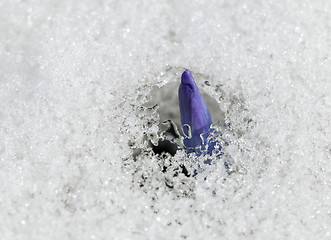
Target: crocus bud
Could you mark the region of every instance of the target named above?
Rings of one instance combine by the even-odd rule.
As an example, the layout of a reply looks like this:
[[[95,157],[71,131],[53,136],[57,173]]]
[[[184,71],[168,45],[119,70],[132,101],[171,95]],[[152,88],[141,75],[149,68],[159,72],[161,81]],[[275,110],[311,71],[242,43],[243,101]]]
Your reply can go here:
[[[186,148],[187,152],[193,152],[197,146],[206,144],[206,141],[212,122],[210,114],[205,102],[195,82],[190,70],[186,69],[183,73],[181,78],[181,82],[178,93],[182,128],[184,136],[184,144]],[[214,147],[215,143],[213,143],[212,146],[207,146],[208,152],[210,155]]]

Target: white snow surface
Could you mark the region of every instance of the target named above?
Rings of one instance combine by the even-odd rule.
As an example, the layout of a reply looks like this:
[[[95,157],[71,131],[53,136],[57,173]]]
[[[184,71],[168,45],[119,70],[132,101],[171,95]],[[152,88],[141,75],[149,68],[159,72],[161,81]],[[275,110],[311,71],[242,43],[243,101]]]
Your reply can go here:
[[[260,0],[244,1],[221,0],[199,1],[143,1],[73,1],[1,0],[0,8],[0,239],[331,239],[331,65],[331,2],[323,0],[309,1],[279,0],[264,1]],[[222,164],[208,165],[203,173],[189,177],[181,173],[179,165],[201,160],[187,156],[183,150],[178,150],[175,157],[154,155],[147,139],[158,140],[159,112],[146,107],[152,88],[178,82],[185,68],[190,69],[198,84],[209,95],[216,100],[225,116],[223,121],[231,126],[225,137],[230,145],[223,150],[232,157],[234,171],[229,175]],[[171,104],[168,108],[178,112],[178,106]],[[177,99],[177,88],[171,93]],[[207,79],[211,85],[202,87]],[[133,156],[138,148],[141,154]]]

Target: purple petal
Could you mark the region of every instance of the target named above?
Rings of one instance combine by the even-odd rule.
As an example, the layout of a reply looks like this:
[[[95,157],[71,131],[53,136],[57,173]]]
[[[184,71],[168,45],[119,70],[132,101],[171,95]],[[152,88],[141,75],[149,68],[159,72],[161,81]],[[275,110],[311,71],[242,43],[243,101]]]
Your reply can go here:
[[[181,82],[178,93],[179,98],[179,102],[181,117],[181,122],[184,134],[184,135],[189,136],[187,124],[191,129],[192,138],[185,138],[184,141],[185,146],[189,148],[194,148],[202,144],[202,141],[200,135],[208,132],[210,127],[212,123],[209,111],[203,99],[191,73],[188,69],[183,72],[181,79]]]

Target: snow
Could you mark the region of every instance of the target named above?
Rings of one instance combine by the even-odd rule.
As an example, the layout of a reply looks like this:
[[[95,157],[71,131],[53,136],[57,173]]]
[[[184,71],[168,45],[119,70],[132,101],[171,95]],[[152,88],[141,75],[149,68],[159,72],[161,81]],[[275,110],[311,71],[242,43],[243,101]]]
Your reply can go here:
[[[331,95],[330,66],[331,2],[325,1],[171,1],[37,1],[1,0],[0,8],[0,239],[327,239],[331,238]],[[224,131],[224,138],[231,144],[223,149],[231,157],[233,172],[229,174],[222,164],[207,165],[202,173],[190,178],[181,172],[183,164],[191,171],[204,159],[196,159],[179,149],[174,157],[168,155],[160,156],[153,153],[149,140],[158,142],[160,122],[166,120],[170,114],[178,122],[177,88],[181,74],[186,68],[190,69],[198,85],[214,102],[211,113],[214,121],[222,120],[232,131]],[[152,100],[159,104],[154,109],[149,104]]]

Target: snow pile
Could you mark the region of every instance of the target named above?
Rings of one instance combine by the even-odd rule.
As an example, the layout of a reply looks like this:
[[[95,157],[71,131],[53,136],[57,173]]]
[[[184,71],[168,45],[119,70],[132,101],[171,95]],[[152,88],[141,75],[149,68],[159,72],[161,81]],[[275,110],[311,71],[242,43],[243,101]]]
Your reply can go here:
[[[183,1],[44,1],[5,1],[0,2],[0,179],[0,239],[255,239],[327,239],[331,237],[330,140],[331,99],[330,62],[331,4],[324,1],[305,2],[299,1]],[[222,137],[231,144],[223,149],[232,159],[232,172],[228,174],[223,164],[207,165],[202,173],[193,177],[182,171],[184,164],[191,172],[202,159],[194,159],[179,148],[175,155],[155,155],[148,140],[156,143],[160,135],[159,126],[165,112],[178,122],[177,87],[181,74],[186,67],[190,69],[198,84],[218,105],[212,113],[230,128]],[[171,97],[163,98],[162,91],[169,84],[173,86]],[[163,87],[154,99],[152,97],[155,87]],[[159,106],[147,105],[155,100]],[[169,99],[168,109],[164,99]]]

